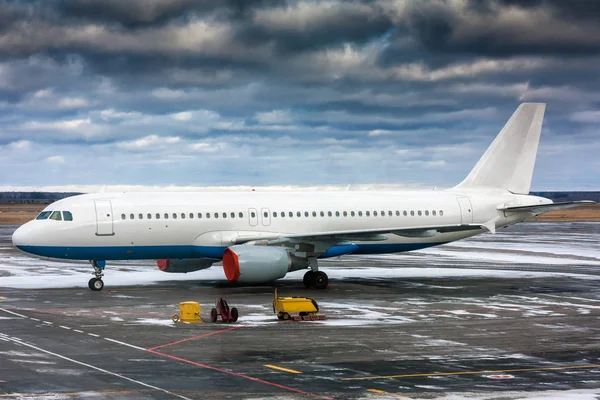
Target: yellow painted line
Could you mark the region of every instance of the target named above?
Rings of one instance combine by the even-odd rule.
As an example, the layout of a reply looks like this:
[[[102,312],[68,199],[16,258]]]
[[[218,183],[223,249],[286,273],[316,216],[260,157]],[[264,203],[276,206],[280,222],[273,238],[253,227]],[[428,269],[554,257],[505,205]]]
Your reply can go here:
[[[295,370],[282,367],[270,364],[264,364],[265,367],[290,373],[295,374],[302,374],[302,372]]]
[[[373,376],[349,378],[342,378],[340,379],[346,381],[363,380],[388,379],[400,378],[415,377],[447,376],[458,375],[474,375],[494,373],[507,373],[516,372],[539,371],[564,370],[573,369],[587,369],[600,368],[600,364],[594,365],[585,365],[567,366],[547,367],[529,368],[515,369],[493,370],[471,371],[449,372],[428,373],[410,374],[391,375],[385,376]]]
[[[368,391],[374,393],[393,397],[398,398],[410,399],[410,397],[405,396],[397,394],[387,392],[382,390],[376,389],[368,389]]]

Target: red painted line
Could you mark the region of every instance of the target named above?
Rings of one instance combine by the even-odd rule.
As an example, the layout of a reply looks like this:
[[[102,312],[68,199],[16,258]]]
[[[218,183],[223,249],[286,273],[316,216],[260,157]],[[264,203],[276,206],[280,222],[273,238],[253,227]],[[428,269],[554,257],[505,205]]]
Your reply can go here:
[[[192,337],[176,341],[153,347],[148,349],[148,351],[151,351],[170,346],[178,344],[185,342],[202,338],[222,333],[239,329],[249,325],[240,325],[242,326],[237,326],[212,332],[205,334]]]
[[[234,376],[253,381],[259,383],[279,388],[285,390],[290,391],[301,394],[305,396],[324,399],[331,400],[331,398],[324,397],[298,389],[283,385],[257,378],[251,376],[230,371],[209,365],[196,362],[186,359],[171,355],[156,351],[153,349],[147,349],[148,352],[182,362],[202,368],[208,369],[219,372]]]

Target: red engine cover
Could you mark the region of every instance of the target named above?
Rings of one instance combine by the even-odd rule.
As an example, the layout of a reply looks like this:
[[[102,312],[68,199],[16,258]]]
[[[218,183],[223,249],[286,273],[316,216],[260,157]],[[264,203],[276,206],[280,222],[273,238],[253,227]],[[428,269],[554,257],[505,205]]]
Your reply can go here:
[[[226,277],[229,281],[234,282],[239,278],[240,274],[239,262],[237,254],[228,247],[224,252],[222,261],[223,267]]]

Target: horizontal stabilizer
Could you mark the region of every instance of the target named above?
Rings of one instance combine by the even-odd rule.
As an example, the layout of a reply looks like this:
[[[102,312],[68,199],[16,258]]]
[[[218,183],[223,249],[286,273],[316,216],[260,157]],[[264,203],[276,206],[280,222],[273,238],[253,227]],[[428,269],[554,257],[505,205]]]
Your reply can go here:
[[[594,201],[584,200],[580,201],[562,202],[547,204],[535,205],[527,206],[523,206],[505,207],[499,208],[499,210],[509,212],[529,212],[533,214],[540,214],[551,211],[558,210],[562,210],[574,208],[587,205],[596,204]]]

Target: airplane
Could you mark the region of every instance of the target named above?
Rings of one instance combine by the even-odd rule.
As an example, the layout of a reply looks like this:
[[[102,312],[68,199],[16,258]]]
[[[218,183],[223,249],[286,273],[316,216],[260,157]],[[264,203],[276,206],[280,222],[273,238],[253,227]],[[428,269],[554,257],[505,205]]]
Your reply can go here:
[[[554,203],[549,199],[529,195],[545,107],[544,103],[523,103],[517,109],[473,169],[461,183],[447,190],[425,191],[419,190],[399,191],[227,192],[96,193],[73,196],[50,204],[33,220],[18,228],[12,236],[13,244],[22,251],[44,257],[91,261],[94,277],[87,282],[90,290],[99,291],[105,286],[102,280],[107,260],[157,260],[158,268],[164,272],[184,273],[208,268],[221,260],[227,280],[241,284],[250,284],[275,281],[294,271],[306,271],[302,281],[307,288],[326,289],[329,276],[318,268],[318,259],[348,255],[396,253],[440,245],[509,226],[548,211],[571,208],[595,202],[585,201]]]

